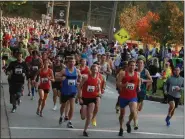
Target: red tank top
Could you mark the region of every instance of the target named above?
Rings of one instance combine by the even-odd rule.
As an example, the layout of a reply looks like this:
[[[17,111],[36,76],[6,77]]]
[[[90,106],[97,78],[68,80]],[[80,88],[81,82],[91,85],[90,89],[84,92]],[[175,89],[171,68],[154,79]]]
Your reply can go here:
[[[88,73],[88,78],[86,82],[85,82],[83,87],[82,90],[82,97],[85,98],[96,98],[98,94],[99,90],[98,89],[98,83],[99,85],[98,81],[99,77],[98,79],[98,74],[96,78],[94,78],[90,75]]]
[[[84,66],[86,67],[82,69],[82,67],[80,67],[80,70],[81,74],[89,74],[89,70],[88,66]]]
[[[138,76],[137,72],[134,72],[134,76],[129,76],[128,72],[125,71],[125,77],[122,81],[122,84],[126,84],[124,83],[128,82],[128,85],[122,89],[122,91],[120,93],[120,97],[126,99],[130,99],[135,98],[137,97],[137,93],[136,90],[138,86],[138,80],[139,82],[138,77]]]
[[[43,71],[43,69],[41,69],[39,76],[40,74],[40,83],[39,88],[41,89],[45,89],[49,90],[50,88],[50,82],[48,78],[49,77],[50,77],[52,72],[51,69],[48,69],[48,71]]]

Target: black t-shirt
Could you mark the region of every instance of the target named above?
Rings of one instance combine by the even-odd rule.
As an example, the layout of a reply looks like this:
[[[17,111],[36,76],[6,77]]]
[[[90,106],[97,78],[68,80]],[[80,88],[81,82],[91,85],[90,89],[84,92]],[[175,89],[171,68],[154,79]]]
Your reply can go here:
[[[14,61],[10,63],[6,71],[7,72],[11,71],[12,73],[10,80],[10,82],[12,82],[14,84],[24,84],[25,76],[29,75],[28,74],[28,67],[26,63],[26,62],[19,63],[18,61]]]

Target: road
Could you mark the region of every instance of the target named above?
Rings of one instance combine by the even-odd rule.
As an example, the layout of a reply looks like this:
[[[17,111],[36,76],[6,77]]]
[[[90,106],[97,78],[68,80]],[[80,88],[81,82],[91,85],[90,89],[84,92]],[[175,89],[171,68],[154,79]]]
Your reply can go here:
[[[75,105],[75,110],[74,117],[72,121],[74,129],[66,129],[66,122],[59,126],[58,121],[60,115],[59,112],[59,103],[58,105],[58,109],[55,111],[52,110],[53,106],[52,97],[52,92],[50,92],[45,109],[44,109],[42,118],[36,115],[36,110],[38,99],[38,93],[35,100],[30,100],[31,97],[27,96],[27,85],[25,88],[25,95],[20,99],[22,100],[21,104],[17,109],[16,113],[11,113],[11,109],[12,107],[9,103],[9,99],[8,84],[3,84],[6,107],[8,118],[10,133],[11,138],[83,138],[82,133],[84,125],[84,121],[80,119],[79,109],[80,109],[79,105]],[[166,127],[164,119],[165,119],[167,113],[168,105],[166,104],[161,104],[158,102],[145,101],[144,109],[139,115],[139,129],[129,134],[125,132],[124,137],[127,138],[184,138],[184,108],[185,107],[181,106],[176,110],[175,115],[171,121],[171,127]],[[105,93],[102,99],[100,110],[98,114],[97,121],[97,127],[90,126],[89,133],[91,138],[120,138],[118,135],[119,125],[118,118],[118,114],[115,113],[115,105],[117,98],[117,93],[115,89],[114,82],[115,81],[111,80],[107,84],[107,88]],[[129,111],[127,107],[126,122],[128,119]],[[6,78],[3,74],[3,81],[6,81]]]

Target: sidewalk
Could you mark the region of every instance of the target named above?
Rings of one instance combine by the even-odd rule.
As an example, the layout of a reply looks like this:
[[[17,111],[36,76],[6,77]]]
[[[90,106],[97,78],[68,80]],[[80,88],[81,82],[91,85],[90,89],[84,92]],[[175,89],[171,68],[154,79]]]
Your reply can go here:
[[[3,82],[1,86],[1,91],[0,89],[1,93],[0,97],[1,99],[1,138],[9,138],[9,139],[11,138],[8,120],[7,112],[6,107],[5,100],[4,96],[3,83],[7,83],[5,79],[6,79],[4,73],[2,73],[2,80]]]

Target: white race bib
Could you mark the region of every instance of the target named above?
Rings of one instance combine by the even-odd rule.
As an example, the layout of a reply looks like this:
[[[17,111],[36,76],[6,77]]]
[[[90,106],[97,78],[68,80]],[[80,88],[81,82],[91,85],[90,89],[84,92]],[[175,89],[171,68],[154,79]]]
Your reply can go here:
[[[132,83],[128,83],[126,87],[126,88],[130,90],[134,90],[135,84]]]
[[[16,68],[15,70],[15,74],[22,74],[22,69],[20,68]]]
[[[6,52],[5,51],[4,56],[8,56],[10,54]]]
[[[87,89],[88,92],[94,92],[95,90],[95,86],[88,86]]]
[[[41,82],[43,83],[47,83],[48,82],[48,78],[41,78]]]
[[[179,86],[172,86],[172,92],[175,92],[177,87]]]
[[[68,80],[68,85],[71,86],[75,86],[75,80]]]
[[[32,66],[33,71],[34,70],[38,70],[38,66]]]

